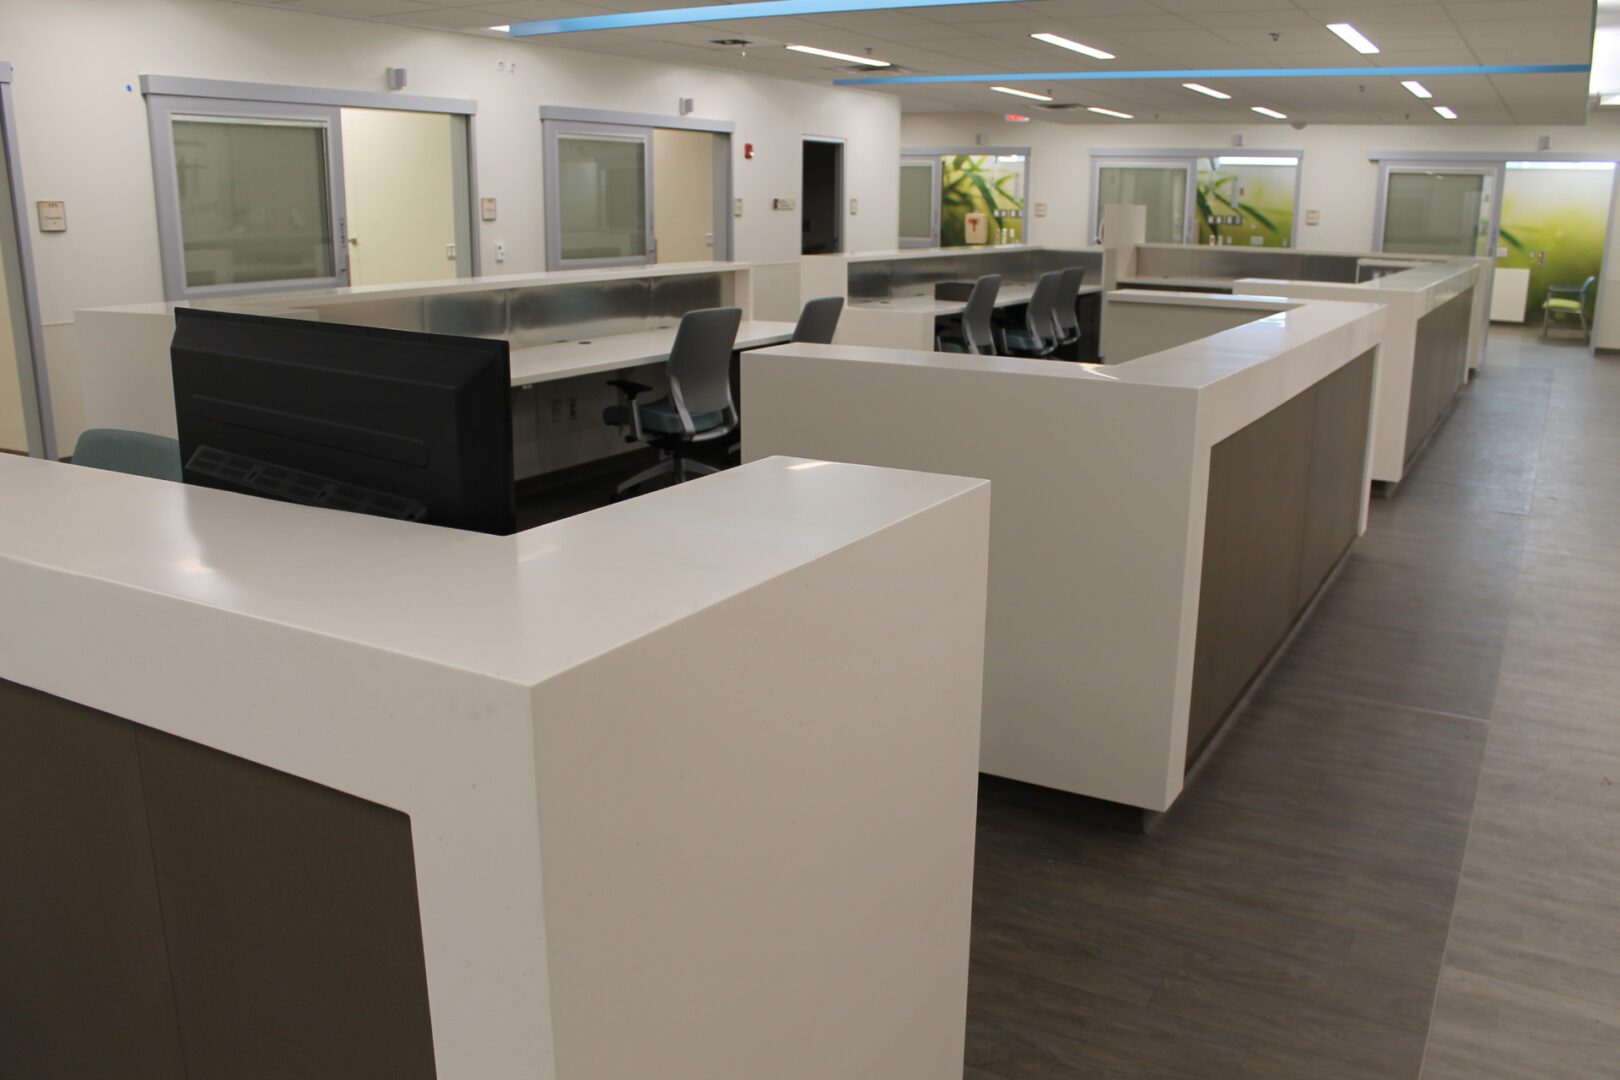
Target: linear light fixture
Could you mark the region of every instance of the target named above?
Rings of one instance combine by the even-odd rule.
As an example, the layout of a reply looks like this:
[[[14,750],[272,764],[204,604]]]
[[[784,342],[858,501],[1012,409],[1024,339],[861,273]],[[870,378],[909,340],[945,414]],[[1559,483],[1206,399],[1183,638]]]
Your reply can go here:
[[[1177,69],[1137,70],[1073,70],[1069,71],[853,77],[835,80],[833,85],[901,85],[1041,82],[1144,81],[1206,82],[1235,79],[1290,79],[1365,78],[1371,73],[1384,77],[1399,78],[1544,74],[1590,74],[1589,64],[1491,64],[1402,67]]]
[[[1407,80],[1400,83],[1404,88],[1416,97],[1420,99],[1427,99],[1432,98],[1433,94],[1421,82],[1414,80]]]
[[[1442,106],[1434,106],[1434,111],[1443,118],[1447,120],[1454,120],[1458,118],[1458,114],[1448,106],[1440,105]]]
[[[1048,102],[1055,100],[1052,96],[1003,86],[993,86],[989,88],[996,92],[1033,100]]]
[[[1036,33],[1029,36],[1034,39],[1062,48],[1103,60],[1110,60],[1116,58],[1114,54],[1081,43],[1053,33]]]
[[[1327,29],[1353,48],[1359,53],[1368,55],[1380,53],[1379,47],[1349,23],[1327,24]]]
[[[487,27],[488,30],[501,33],[509,33],[511,29],[510,25],[497,25]]]
[[[930,8],[1019,2],[1015,0],[757,0],[748,2],[562,18],[513,24],[508,31],[512,37],[545,36],[580,32],[701,23],[713,23],[749,19],[919,8]]]
[[[1090,112],[1122,119],[1134,119],[1133,115],[1124,112],[1101,107],[1094,107],[1087,107]]]
[[[1185,88],[1209,97],[1221,100],[1231,100],[1231,95],[1196,82],[1187,82],[1182,84]]]
[[[1287,115],[1281,112],[1262,106],[1255,106],[1250,109],[1259,114],[1272,118],[1280,120],[1287,119]]]
[[[1216,157],[1215,163],[1218,168],[1229,165],[1238,166],[1266,166],[1293,167],[1299,165],[1299,158],[1295,156],[1223,156]]]
[[[784,46],[787,50],[814,55],[830,59],[879,68],[892,66],[891,62],[882,60],[823,49],[817,47],[794,44]]]
[[[1505,163],[1508,170],[1567,171],[1614,171],[1617,164],[1613,161],[1541,161],[1510,161]]]

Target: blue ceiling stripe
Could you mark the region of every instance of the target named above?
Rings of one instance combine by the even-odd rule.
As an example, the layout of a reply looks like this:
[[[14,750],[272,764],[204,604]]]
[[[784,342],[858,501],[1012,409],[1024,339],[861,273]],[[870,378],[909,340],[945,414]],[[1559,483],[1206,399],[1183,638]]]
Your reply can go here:
[[[848,86],[1036,82],[1143,80],[1194,80],[1270,78],[1421,77],[1577,73],[1589,73],[1590,67],[1584,64],[1534,64],[1530,65],[1495,65],[1398,67],[1210,69],[1114,71],[1082,71],[972,75],[928,75],[846,78],[834,80],[834,85]]]
[[[683,24],[720,22],[746,19],[853,12],[1009,3],[1020,0],[762,0],[749,2],[555,19],[511,24],[508,32],[511,37],[543,36],[589,31],[639,28]]]

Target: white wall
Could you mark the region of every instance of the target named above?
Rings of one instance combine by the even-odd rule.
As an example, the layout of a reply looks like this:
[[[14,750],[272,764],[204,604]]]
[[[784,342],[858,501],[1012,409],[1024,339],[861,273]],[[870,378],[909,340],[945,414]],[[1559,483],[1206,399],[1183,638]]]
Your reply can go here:
[[[1288,149],[1304,151],[1295,245],[1305,250],[1367,250],[1372,245],[1379,169],[1367,156],[1373,150],[1487,151],[1536,153],[1538,135],[1551,135],[1553,151],[1590,152],[1603,157],[1620,157],[1620,120],[1598,115],[1588,127],[1511,127],[1448,125],[1311,126],[1299,131],[1284,123],[1216,125],[1007,123],[998,115],[906,114],[902,123],[902,140],[906,146],[973,145],[979,135],[986,145],[1031,146],[1029,201],[1048,204],[1048,217],[1030,219],[1033,243],[1081,243],[1087,238],[1092,148],[1229,148],[1240,132],[1248,149]],[[1303,224],[1306,210],[1320,210],[1321,223],[1314,227]]]
[[[801,136],[811,133],[848,139],[846,196],[859,199],[860,213],[847,221],[851,250],[893,247],[896,238],[899,105],[894,97],[691,67],[663,65],[543,46],[204,0],[5,0],[0,5],[0,58],[14,63],[18,134],[28,197],[67,201],[69,232],[32,237],[59,429],[66,453],[80,426],[71,334],[61,328],[78,308],[160,300],[162,293],[147,122],[138,79],[151,74],[381,91],[387,66],[408,68],[410,94],[477,99],[477,195],[499,199],[499,220],[480,224],[483,273],[543,270],[544,252],[539,106],[545,104],[674,114],[679,97],[695,98],[696,115],[733,120],[734,193],[745,200],[744,217],[736,222],[735,258],[746,262],[798,262],[799,214],[768,210],[772,197],[798,198]],[[507,262],[494,263],[496,240],[507,245]],[[743,161],[743,143],[754,143],[756,158]]]

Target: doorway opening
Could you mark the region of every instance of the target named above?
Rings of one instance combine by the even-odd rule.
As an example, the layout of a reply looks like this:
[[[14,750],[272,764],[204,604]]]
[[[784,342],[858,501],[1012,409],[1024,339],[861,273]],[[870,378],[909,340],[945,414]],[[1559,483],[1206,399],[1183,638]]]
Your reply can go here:
[[[843,201],[843,141],[807,138],[803,142],[801,199],[801,253],[805,255],[833,254],[843,252],[843,236],[841,208]]]

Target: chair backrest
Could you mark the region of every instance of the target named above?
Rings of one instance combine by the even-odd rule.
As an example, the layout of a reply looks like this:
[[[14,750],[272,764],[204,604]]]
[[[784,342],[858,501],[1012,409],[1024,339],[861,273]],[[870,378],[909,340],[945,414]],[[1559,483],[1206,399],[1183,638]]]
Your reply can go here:
[[[1581,287],[1580,294],[1581,301],[1584,306],[1586,302],[1589,294],[1597,279],[1596,275],[1592,275],[1587,278]]]
[[[985,275],[977,279],[961,314],[963,340],[973,352],[993,354],[995,350],[995,341],[992,323],[996,300],[1002,280],[1001,275]]]
[[[805,304],[795,327],[792,338],[792,342],[830,344],[834,337],[844,304],[844,298],[840,296],[830,296],[813,299]]]
[[[668,361],[670,396],[680,415],[684,429],[689,433],[696,431],[692,417],[708,413],[725,412],[728,422],[737,419],[730,384],[730,362],[742,316],[740,307],[693,310],[687,313],[680,322]]]
[[[183,479],[179,442],[175,439],[143,432],[104,428],[92,428],[84,431],[77,440],[71,461],[77,465],[177,482]]]
[[[1055,318],[1056,302],[1061,284],[1061,272],[1053,271],[1042,274],[1038,279],[1027,306],[1026,324],[1030,335],[1044,347],[1056,346],[1057,342]]]
[[[1080,333],[1077,306],[1079,291],[1084,281],[1085,267],[1068,267],[1061,271],[1060,284],[1056,296],[1054,314],[1060,343],[1067,344],[1078,340]]]

